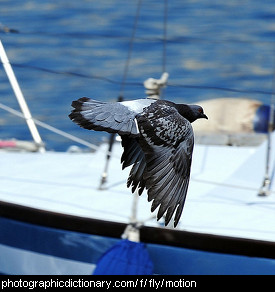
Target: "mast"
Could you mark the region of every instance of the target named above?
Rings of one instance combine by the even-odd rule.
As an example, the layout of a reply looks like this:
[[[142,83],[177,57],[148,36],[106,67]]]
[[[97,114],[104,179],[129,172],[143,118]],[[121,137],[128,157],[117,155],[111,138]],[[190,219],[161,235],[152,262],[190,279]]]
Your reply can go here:
[[[15,75],[7,56],[4,48],[0,39],[0,58],[6,73],[11,85],[18,102],[25,119],[33,139],[38,146],[39,153],[40,152],[45,152],[45,148],[39,133],[33,119],[29,109],[22,92],[18,83]]]

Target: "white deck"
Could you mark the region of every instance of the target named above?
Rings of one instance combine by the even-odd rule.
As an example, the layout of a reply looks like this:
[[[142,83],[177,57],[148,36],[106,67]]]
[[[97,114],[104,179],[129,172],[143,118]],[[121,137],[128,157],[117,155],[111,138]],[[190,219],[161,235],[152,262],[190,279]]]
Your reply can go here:
[[[131,215],[134,195],[126,188],[126,181],[128,174],[128,169],[122,171],[120,163],[121,146],[118,142],[114,148],[114,155],[110,163],[107,189],[102,191],[98,190],[101,174],[104,168],[107,145],[103,145],[100,150],[93,154],[47,152],[43,154],[37,153],[13,153],[1,152],[0,185],[0,200],[57,212],[121,222],[128,222]],[[265,197],[256,196],[263,181],[266,155],[266,143],[256,147],[240,147],[195,145],[190,185],[188,195],[181,220],[178,228],[184,230],[264,240],[275,241],[275,194]],[[147,219],[151,217],[150,207],[151,203],[147,203],[147,196],[145,192],[138,200],[138,220],[146,220],[146,225],[158,225],[155,219]],[[273,154],[271,166],[273,167]]]

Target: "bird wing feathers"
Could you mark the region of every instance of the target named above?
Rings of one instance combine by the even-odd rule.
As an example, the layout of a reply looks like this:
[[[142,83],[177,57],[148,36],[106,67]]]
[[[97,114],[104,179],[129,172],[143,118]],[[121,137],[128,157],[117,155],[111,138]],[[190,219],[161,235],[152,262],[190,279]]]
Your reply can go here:
[[[131,187],[133,194],[137,189],[140,196],[145,188],[145,179],[144,181],[143,176],[146,166],[145,155],[140,146],[137,138],[132,138],[128,136],[121,136],[122,140],[122,144],[124,151],[121,157],[122,168],[128,167],[133,164],[127,182],[127,187]]]
[[[174,226],[178,224],[182,212],[189,183],[190,171],[194,141],[193,132],[190,122],[181,116],[176,109],[172,107],[152,104],[152,105],[146,108],[143,113],[137,116],[140,133],[139,142],[142,150],[145,155],[146,165],[143,176],[145,182],[145,186],[148,191],[148,201],[153,200],[152,205],[152,211],[159,207],[157,218],[159,219],[166,211],[165,224],[167,225],[175,211]]]
[[[82,127],[91,130],[101,131],[105,131],[111,133],[117,133],[121,135],[138,135],[138,130],[136,126],[135,117],[137,113],[122,104],[123,103],[117,102],[109,103],[96,101],[86,97],[84,97],[72,102],[72,106],[74,109],[69,116],[73,121]]]

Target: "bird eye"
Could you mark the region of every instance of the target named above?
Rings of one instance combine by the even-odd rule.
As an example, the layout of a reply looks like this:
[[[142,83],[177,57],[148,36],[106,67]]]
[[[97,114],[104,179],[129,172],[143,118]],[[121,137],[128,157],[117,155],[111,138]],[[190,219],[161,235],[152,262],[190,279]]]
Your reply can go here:
[[[201,108],[198,109],[199,113],[203,113],[203,109]]]

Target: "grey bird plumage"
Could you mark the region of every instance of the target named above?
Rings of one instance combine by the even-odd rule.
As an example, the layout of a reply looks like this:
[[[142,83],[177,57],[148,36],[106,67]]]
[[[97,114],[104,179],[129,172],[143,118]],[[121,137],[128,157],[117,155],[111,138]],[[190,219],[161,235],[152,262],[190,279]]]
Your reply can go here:
[[[178,224],[184,205],[189,183],[191,165],[194,142],[194,137],[191,123],[200,118],[207,118],[200,106],[196,105],[176,104],[172,102],[164,100],[141,99],[130,101],[109,103],[96,101],[86,97],[84,97],[72,102],[72,107],[74,108],[69,116],[71,120],[82,127],[90,130],[103,131],[120,134],[122,140],[122,144],[124,151],[121,158],[122,168],[132,166],[127,183],[133,192],[137,190],[140,196],[145,188],[148,195],[148,201],[152,201],[152,212],[159,207],[157,215],[158,220],[165,215],[165,225],[167,225],[174,215],[174,227]]]

